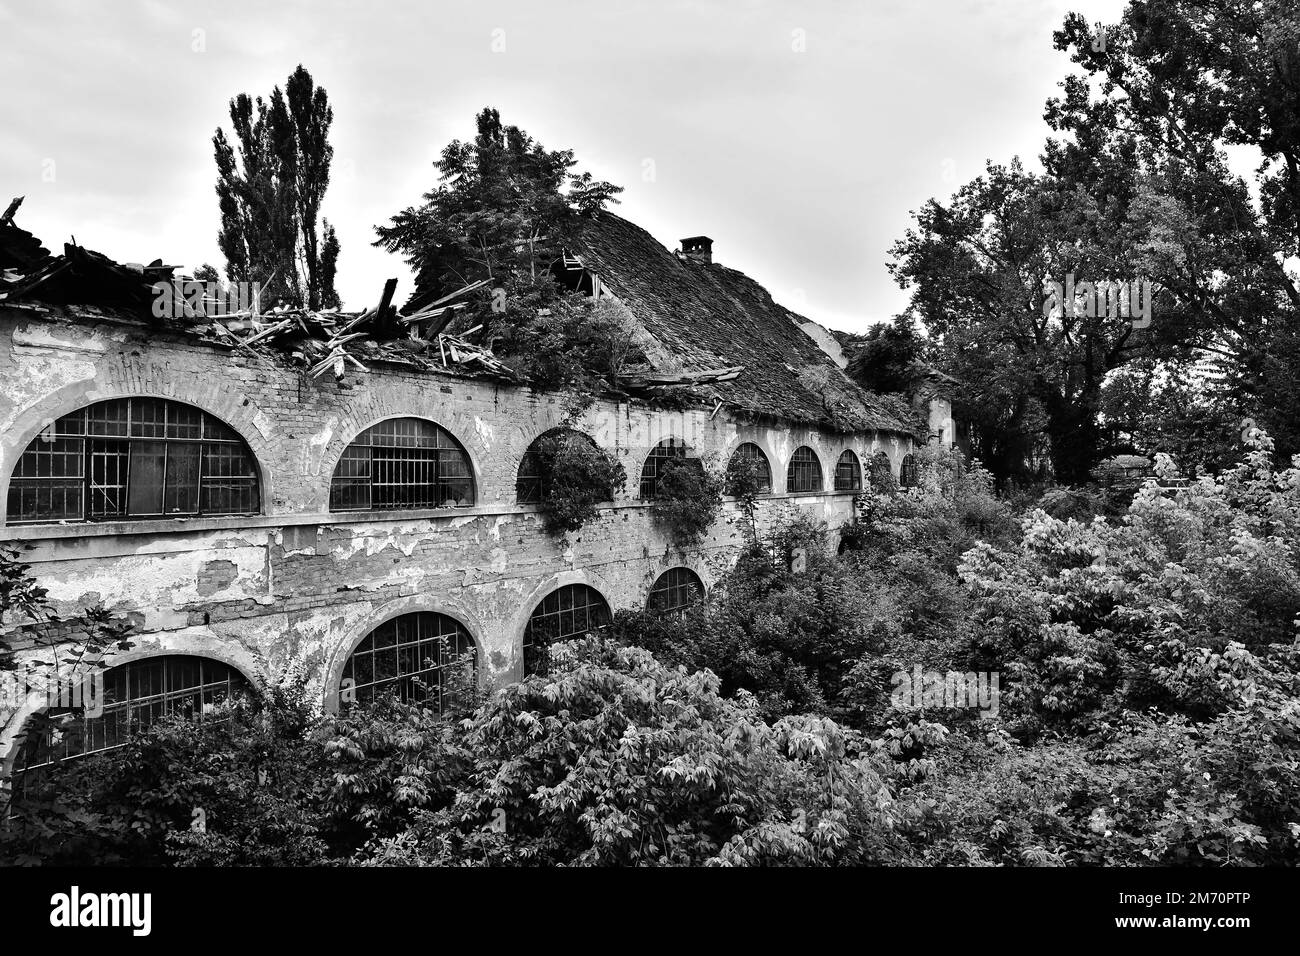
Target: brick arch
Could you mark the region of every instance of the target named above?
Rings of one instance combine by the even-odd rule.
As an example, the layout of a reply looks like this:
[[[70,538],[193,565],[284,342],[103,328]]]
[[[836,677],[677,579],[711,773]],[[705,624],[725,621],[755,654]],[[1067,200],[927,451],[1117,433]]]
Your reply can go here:
[[[756,445],[766,456],[771,476],[771,495],[777,495],[779,463],[782,459],[768,431],[746,435],[740,432],[721,446],[720,455],[720,463],[725,473],[732,457],[741,445],[747,443]],[[784,481],[784,476],[779,480]]]
[[[538,431],[533,428],[519,430],[521,436],[526,442],[517,454],[513,454],[506,460],[514,466],[514,479],[509,487],[508,500],[515,504],[519,504],[517,490],[518,478],[526,457],[532,449],[534,444],[544,436],[554,433],[567,433],[579,435],[588,440],[593,447],[609,452],[608,448],[603,450],[595,438],[586,430],[573,424],[558,424],[545,427]],[[621,496],[616,491],[609,500],[616,501]],[[526,437],[531,434],[532,438]]]
[[[553,591],[569,584],[584,584],[594,589],[604,599],[612,614],[621,606],[612,599],[613,589],[602,577],[588,569],[574,569],[553,574],[539,582],[521,596],[518,606],[505,625],[505,633],[510,637],[511,657],[511,671],[517,679],[522,676],[524,631],[534,610]]]
[[[482,455],[477,445],[477,434],[474,441],[467,441],[462,429],[444,423],[443,419],[414,410],[384,410],[379,414],[374,414],[379,409],[367,408],[358,411],[366,415],[363,419],[355,412],[346,414],[340,418],[337,432],[330,440],[320,462],[320,471],[323,499],[317,502],[319,513],[329,513],[330,485],[343,453],[362,432],[375,425],[392,419],[411,418],[422,420],[443,429],[457,441],[469,461],[474,483],[476,507],[486,502],[487,487]],[[454,412],[450,417],[456,419]]]
[[[820,435],[814,433],[806,436],[796,444],[792,442],[793,446],[789,456],[783,460],[780,469],[782,488],[782,493],[789,494],[825,494],[828,480],[833,477],[833,466],[828,469],[826,456],[821,447]],[[808,448],[815,457],[819,466],[821,479],[819,487],[813,491],[803,492],[790,492],[789,487],[789,468],[795,453],[802,448]],[[776,479],[774,474],[774,486]]]
[[[698,445],[691,444],[686,438],[683,429],[682,433],[677,431],[662,433],[658,439],[649,445],[644,446],[644,451],[636,457],[637,464],[634,474],[629,468],[628,481],[628,487],[632,493],[631,497],[636,500],[641,500],[640,491],[640,482],[646,465],[654,451],[665,442],[676,440],[682,443],[686,451],[686,458],[695,458],[703,462],[703,453]]]
[[[105,669],[159,656],[180,656],[203,657],[225,664],[240,673],[255,692],[262,693],[265,687],[264,666],[246,647],[235,642],[221,640],[209,631],[195,634],[173,633],[166,636],[165,641],[145,647],[138,646],[127,651],[107,652],[104,657]],[[18,752],[17,738],[30,718],[46,708],[26,703],[13,713],[0,730],[0,778],[8,779]]]
[[[717,583],[716,579],[700,554],[694,553],[679,556],[676,560],[652,562],[649,566],[647,572],[638,590],[638,607],[644,609],[648,600],[650,591],[662,575],[675,568],[681,568],[691,571],[701,582],[706,596],[712,593]]]
[[[832,493],[836,491],[835,487],[839,465],[845,455],[851,455],[859,489],[863,489],[867,481],[866,467],[862,454],[855,448],[855,443],[849,442],[841,446],[835,457],[835,462],[830,476]],[[838,493],[847,493],[847,491],[841,491]]]
[[[326,713],[338,713],[338,688],[348,659],[359,644],[373,631],[385,623],[408,613],[431,612],[441,614],[453,619],[466,629],[474,643],[478,657],[477,678],[481,682],[485,679],[487,646],[485,642],[483,625],[469,609],[458,602],[444,600],[426,595],[414,595],[386,602],[363,617],[359,623],[349,627],[334,645],[326,660],[323,689],[323,706]]]
[[[274,474],[269,464],[275,454],[272,444],[256,427],[253,420],[260,410],[246,397],[223,387],[219,382],[212,388],[209,380],[191,376],[177,376],[181,381],[165,390],[154,391],[142,390],[137,382],[120,388],[113,383],[85,382],[71,383],[51,393],[16,417],[15,424],[0,435],[0,515],[6,524],[9,483],[19,458],[47,425],[66,415],[93,404],[125,398],[151,398],[173,401],[194,407],[214,417],[230,428],[244,441],[252,455],[258,475],[260,514],[269,514],[274,491]]]

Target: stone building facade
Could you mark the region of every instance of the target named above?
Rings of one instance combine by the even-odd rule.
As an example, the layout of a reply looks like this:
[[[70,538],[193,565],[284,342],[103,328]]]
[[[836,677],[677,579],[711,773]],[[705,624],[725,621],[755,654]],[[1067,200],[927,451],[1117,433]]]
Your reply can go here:
[[[488,378],[378,363],[343,380],[311,379],[281,356],[231,349],[113,311],[66,304],[0,301],[0,503],[0,545],[23,547],[34,575],[63,615],[100,603],[135,624],[130,650],[110,651],[104,662],[114,667],[162,655],[190,655],[224,663],[255,687],[292,664],[307,671],[311,690],[327,711],[337,707],[346,662],[359,644],[386,622],[420,611],[453,618],[473,639],[480,681],[490,685],[517,679],[523,671],[523,638],[531,616],[547,596],[573,583],[592,587],[612,610],[645,607],[650,591],[670,569],[688,568],[708,592],[734,560],[742,537],[741,516],[732,500],[698,547],[680,550],[654,521],[637,483],[647,456],[665,439],[676,439],[706,462],[724,465],[744,442],[758,446],[770,465],[772,491],[759,499],[758,520],[767,525],[800,510],[824,521],[832,531],[852,517],[856,487],[837,478],[856,465],[859,488],[868,462],[882,453],[896,476],[917,437],[903,420],[878,409],[880,418],[851,430],[791,414],[788,395],[772,414],[761,412],[761,399],[735,392],[711,403],[671,411],[645,398],[614,396],[599,400],[572,424],[623,463],[629,482],[596,520],[563,538],[546,533],[535,505],[518,503],[517,478],[529,444],[565,420],[565,396]],[[234,431],[256,464],[257,513],[223,516],[43,521],[13,513],[15,468],[28,448],[50,438],[52,424],[86,406],[123,398],[162,399],[201,411]],[[473,474],[473,504],[422,509],[343,511],[331,509],[331,482],[349,445],[369,426],[399,418],[435,423],[459,444]],[[0,754],[10,766],[25,722],[40,705],[30,700],[0,700]],[[613,269],[602,272],[604,295],[638,316],[651,336],[658,331]],[[815,455],[820,479],[805,491],[786,485],[795,452]],[[49,656],[50,648],[37,642],[17,646],[18,658]],[[749,324],[730,355],[711,355],[706,365],[744,353]],[[819,355],[818,346],[790,319],[787,327]],[[666,355],[673,350],[661,328],[655,339]],[[676,258],[686,270],[719,268]]]

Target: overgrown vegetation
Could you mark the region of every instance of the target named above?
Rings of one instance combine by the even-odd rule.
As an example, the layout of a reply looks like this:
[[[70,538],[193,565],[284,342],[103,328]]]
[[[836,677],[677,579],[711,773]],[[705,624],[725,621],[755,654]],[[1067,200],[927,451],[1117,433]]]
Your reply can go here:
[[[411,304],[424,305],[476,282],[485,283],[467,299],[468,307],[456,318],[455,329],[471,330],[502,359],[540,388],[565,388],[585,397],[617,384],[620,371],[638,352],[633,327],[623,315],[562,282],[564,256],[572,247],[582,222],[615,201],[622,188],[576,171],[573,150],[549,150],[518,127],[503,124],[497,110],[488,107],[477,116],[477,134],[471,142],[452,141],[435,164],[439,179],[418,204],[395,214],[389,224],[376,227],[377,245],[403,255],[416,274],[416,290]]]
[[[1034,507],[1018,516],[990,493],[987,473],[951,468],[950,452],[925,452],[918,486],[891,496],[864,495],[854,548],[833,556],[829,530],[804,518],[755,539],[706,604],[675,618],[623,612],[603,634],[552,646],[548,670],[478,700],[467,689],[447,715],[389,700],[337,718],[313,716],[298,682],[283,680],[258,710],[241,706],[228,722],[162,723],[115,752],[63,763],[0,833],[0,853],[23,862],[253,863],[498,865],[851,864],[999,865],[1288,864],[1300,863],[1300,638],[1300,460],[1275,470],[1270,438],[1258,436],[1236,467],[1173,490],[1149,481],[1120,519],[1059,520]],[[898,674],[922,671],[995,671],[1001,678],[994,714],[962,700],[898,697]],[[20,576],[9,575],[6,595],[27,593]],[[192,829],[195,808],[204,809],[206,829]]]
[[[657,488],[651,507],[651,514],[655,522],[668,532],[673,543],[683,548],[701,543],[721,511],[724,479],[707,468],[698,458],[668,458],[660,464]]]
[[[599,447],[585,435],[566,429],[557,429],[543,436],[531,446],[529,452],[539,476],[540,494],[538,504],[547,532],[559,536],[578,530],[599,514],[600,505],[612,501],[616,492],[626,484],[626,472],[622,464],[608,451]]]

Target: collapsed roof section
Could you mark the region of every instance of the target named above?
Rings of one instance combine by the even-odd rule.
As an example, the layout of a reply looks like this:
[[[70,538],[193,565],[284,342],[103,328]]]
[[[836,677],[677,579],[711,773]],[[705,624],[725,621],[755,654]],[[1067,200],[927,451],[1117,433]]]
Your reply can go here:
[[[457,301],[486,283],[473,284],[406,316],[391,305],[397,280],[388,280],[377,306],[364,312],[320,311],[279,306],[263,308],[259,301],[176,273],[176,268],[156,260],[149,265],[123,264],[69,241],[62,255],[52,256],[31,233],[17,226],[13,218],[22,198],[14,200],[0,219],[0,305],[78,321],[121,320],[146,323],[196,337],[224,348],[253,355],[276,355],[304,368],[313,378],[331,374],[341,382],[356,370],[367,371],[367,363],[380,362],[463,376],[515,380],[512,370],[492,356],[490,349],[467,340],[475,328],[456,336],[444,331],[465,304]]]
[[[802,328],[810,321],[775,303],[767,290],[740,272],[713,264],[707,247],[675,255],[638,226],[604,212],[588,222],[563,266],[583,273],[579,289],[620,306],[637,326],[646,363],[619,378],[618,391],[652,399],[669,397],[750,415],[816,425],[843,432],[886,431],[916,435],[919,427],[904,402],[864,390],[846,376],[837,361]],[[120,263],[70,242],[57,257],[13,222],[17,199],[0,220],[0,305],[88,322],[110,318],[149,322],[241,353],[276,356],[304,368],[313,378],[331,374],[339,381],[377,361],[438,373],[518,382],[519,377],[494,355],[481,325],[451,334],[470,296],[487,283],[478,281],[403,314],[392,304],[397,280],[388,281],[376,306],[360,313],[283,307],[265,308],[256,299],[233,308],[202,293],[204,288],[158,260],[146,266]]]

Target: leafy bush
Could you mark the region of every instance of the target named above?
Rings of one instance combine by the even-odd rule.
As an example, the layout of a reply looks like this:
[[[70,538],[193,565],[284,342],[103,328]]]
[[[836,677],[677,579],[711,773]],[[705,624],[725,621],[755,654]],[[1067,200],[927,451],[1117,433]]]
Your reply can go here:
[[[707,535],[722,509],[723,480],[706,469],[698,459],[686,458],[670,458],[660,464],[658,489],[651,507],[652,518],[668,531],[674,544],[684,548],[699,544]]]
[[[502,691],[467,723],[463,739],[475,762],[449,808],[422,814],[414,828],[375,847],[372,862],[385,864],[594,865],[848,865],[889,860],[901,845],[892,828],[905,815],[882,782],[887,758],[854,754],[860,741],[828,719],[792,718],[765,724],[752,697],[724,698],[714,674],[666,667],[645,651],[590,638],[565,644],[550,678],[533,676]]]
[[[1180,488],[1161,488],[1153,478],[1139,491],[1122,523],[1059,521],[1038,510],[1025,517],[1020,545],[1010,550],[980,544],[963,557],[961,575],[978,600],[974,615],[979,634],[974,655],[987,666],[1007,668],[1016,679],[1007,703],[1016,714],[1018,732],[1033,736],[1050,727],[1083,729],[1095,719],[1094,711],[1153,706],[1201,720],[1224,710],[1233,701],[1234,659],[1227,652],[1233,644],[1254,650],[1292,643],[1300,603],[1300,461],[1278,473],[1271,468],[1271,440],[1262,435],[1238,467]],[[1171,475],[1173,463],[1160,455],[1157,474]]]
[[[771,721],[792,713],[815,712],[854,724],[862,720],[863,701],[846,702],[841,698],[847,676],[864,656],[877,656],[900,631],[899,603],[879,582],[854,575],[852,567],[830,556],[825,526],[803,517],[775,528],[743,553],[734,570],[713,588],[708,606],[695,609],[679,622],[664,622],[642,612],[618,615],[611,634],[621,642],[648,648],[668,662],[694,670],[709,668],[720,677],[724,694],[742,691],[754,694],[763,714]]]
[[[723,492],[727,495],[736,498],[746,521],[745,529],[750,543],[755,542],[757,535],[757,499],[764,489],[764,468],[756,459],[735,455],[729,461],[723,478]]]
[[[192,722],[177,718],[160,722],[119,748],[56,764],[25,784],[0,835],[0,856],[21,864],[69,865],[104,864],[302,865],[317,862],[329,856],[321,833],[325,787],[329,771],[318,748],[304,746],[295,715],[283,723],[274,710],[257,713],[249,702],[230,705],[223,720]]]
[[[599,514],[599,506],[612,500],[615,493],[626,484],[625,468],[608,452],[583,435],[566,431],[559,431],[540,438],[529,450],[535,457],[541,478],[541,495],[539,506],[547,532],[558,536],[577,530]]]

